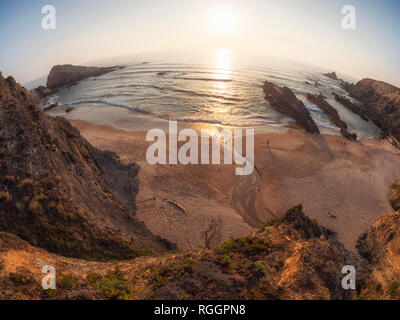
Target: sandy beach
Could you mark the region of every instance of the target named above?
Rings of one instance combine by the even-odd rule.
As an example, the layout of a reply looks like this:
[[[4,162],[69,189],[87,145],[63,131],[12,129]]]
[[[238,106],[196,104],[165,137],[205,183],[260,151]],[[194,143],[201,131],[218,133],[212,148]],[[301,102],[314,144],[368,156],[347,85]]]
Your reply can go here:
[[[146,160],[146,151],[152,142],[146,142],[146,131],[151,128],[168,129],[168,121],[143,117],[124,109],[113,110],[105,109],[96,112],[80,108],[67,114],[57,111],[52,114],[67,116],[86,139],[98,149],[115,151],[124,162],[134,162],[141,166],[139,177],[140,185],[137,200],[137,217],[144,221],[152,232],[177,244],[179,250],[212,247],[229,238],[248,234],[272,219],[282,217],[288,209],[301,203],[307,215],[338,234],[339,238],[349,250],[354,250],[357,239],[371,224],[383,214],[392,210],[386,196],[388,189],[400,170],[400,153],[385,141],[367,140],[352,143],[338,135],[324,134],[320,136],[305,133],[298,129],[266,126],[257,128],[255,138],[255,169],[252,175],[240,177],[235,175],[235,165],[149,165]],[[197,123],[179,123],[179,128],[208,129],[214,125]],[[121,114],[126,114],[125,120],[121,120]]]

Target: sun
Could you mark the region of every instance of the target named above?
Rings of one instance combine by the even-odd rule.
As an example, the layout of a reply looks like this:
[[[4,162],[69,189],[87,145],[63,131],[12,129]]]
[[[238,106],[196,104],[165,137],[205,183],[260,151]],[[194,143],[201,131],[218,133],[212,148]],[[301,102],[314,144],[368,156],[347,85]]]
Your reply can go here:
[[[218,8],[210,12],[207,18],[207,25],[213,32],[224,35],[232,33],[236,30],[237,24],[237,17],[235,13],[229,8]]]

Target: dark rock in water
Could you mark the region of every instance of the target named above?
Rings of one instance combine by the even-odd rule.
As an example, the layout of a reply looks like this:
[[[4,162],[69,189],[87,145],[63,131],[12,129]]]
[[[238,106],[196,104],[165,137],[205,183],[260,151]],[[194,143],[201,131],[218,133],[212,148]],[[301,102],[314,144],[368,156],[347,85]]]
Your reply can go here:
[[[352,102],[348,99],[342,96],[335,93],[333,93],[335,100],[347,108],[354,113],[358,115],[363,119],[367,121],[369,121],[364,112],[364,110],[365,108],[361,105],[356,104]]]
[[[313,120],[310,114],[304,105],[301,101],[297,99],[293,92],[287,87],[281,88],[270,82],[266,81],[263,87],[265,94],[265,98],[273,109],[292,118],[309,133],[319,133],[319,129]]]
[[[362,105],[360,111],[364,116],[368,118],[384,132],[386,136],[392,136],[398,141],[400,141],[400,89],[394,86],[384,82],[371,79],[364,79],[354,84],[343,83],[343,88],[354,98],[360,101]]]
[[[174,246],[169,243],[152,235],[143,223],[135,217],[135,198],[138,191],[138,182],[136,178],[139,168],[134,164],[126,165],[121,163],[114,153],[100,151],[90,145],[65,118],[50,118],[34,102],[30,93],[11,77],[5,79],[0,75],[0,168],[2,173],[0,177],[0,231],[12,233],[33,244],[62,255],[94,259],[124,259],[154,252],[163,252]]]
[[[169,73],[167,72],[169,71],[163,71],[158,73],[157,72],[157,76],[163,76]]]
[[[85,66],[63,65],[55,65],[51,70],[48,76],[47,81],[47,88],[50,88],[52,90],[58,89],[65,86],[74,84],[80,81],[89,77],[102,75],[120,68],[122,68],[118,66],[114,67],[89,67]]]
[[[38,88],[32,90],[31,93],[35,94],[38,98],[42,99],[48,96],[52,93],[51,89],[48,88],[43,86],[39,86]]]
[[[337,77],[336,73],[334,72],[330,72],[332,73],[324,73],[323,75],[333,80],[339,80]]]
[[[74,107],[70,107],[66,109],[65,112],[68,113],[69,113],[74,110]]]
[[[57,107],[58,105],[58,103],[53,103],[55,104],[52,104],[44,108],[44,111],[49,111]]]
[[[390,203],[394,210],[400,210],[400,179],[396,181],[392,184],[392,185],[389,192],[388,199]]]
[[[341,119],[336,109],[331,106],[324,98],[322,95],[317,95],[307,94],[307,99],[312,103],[318,106],[329,118],[340,130],[342,135],[347,139],[353,141],[357,140],[357,135],[355,134],[350,133],[348,130],[347,124],[342,120]]]

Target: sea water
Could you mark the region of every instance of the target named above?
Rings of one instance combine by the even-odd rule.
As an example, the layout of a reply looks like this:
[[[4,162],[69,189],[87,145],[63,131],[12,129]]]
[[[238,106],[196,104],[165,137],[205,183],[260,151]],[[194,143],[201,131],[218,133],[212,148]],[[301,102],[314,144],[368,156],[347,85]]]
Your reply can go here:
[[[51,96],[47,104],[59,103],[58,108],[95,106],[107,106],[111,108],[125,108],[137,113],[151,117],[188,122],[200,122],[243,127],[255,127],[264,125],[284,126],[293,120],[271,109],[265,99],[262,85],[267,80],[281,86],[288,86],[300,100],[302,100],[321,130],[339,134],[339,130],[318,107],[308,102],[306,98],[306,93],[323,94],[331,105],[338,111],[341,118],[348,124],[349,130],[364,138],[379,136],[379,131],[373,124],[362,119],[334,100],[333,92],[350,98],[340,86],[340,82],[328,78],[322,74],[327,70],[270,57],[250,57],[236,56],[225,50],[217,50],[208,55],[180,54],[163,54],[122,58],[106,62],[122,64],[126,67],[99,77],[86,79],[78,84],[61,90]],[[345,78],[347,82],[355,79]]]

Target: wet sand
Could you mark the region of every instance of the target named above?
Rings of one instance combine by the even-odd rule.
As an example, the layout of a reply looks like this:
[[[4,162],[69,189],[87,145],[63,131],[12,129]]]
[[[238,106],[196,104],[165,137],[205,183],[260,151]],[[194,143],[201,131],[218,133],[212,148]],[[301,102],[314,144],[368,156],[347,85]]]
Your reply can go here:
[[[123,124],[119,130],[112,119],[106,119],[103,114],[97,119],[91,119],[95,124],[80,120],[71,121],[96,148],[112,150],[117,153],[123,161],[138,163],[141,167],[139,177],[140,189],[137,199],[137,216],[143,220],[152,232],[178,244],[178,248],[182,250],[199,247],[212,247],[231,237],[248,234],[273,218],[283,216],[289,208],[301,203],[307,215],[316,220],[322,225],[338,233],[339,238],[349,250],[354,250],[357,239],[381,214],[392,211],[386,196],[389,186],[397,178],[400,171],[400,152],[392,147],[385,141],[365,140],[355,143],[336,135],[310,135],[296,129],[267,127],[258,129],[255,136],[255,169],[252,175],[243,177],[235,176],[235,165],[149,165],[146,160],[146,151],[151,142],[145,142],[146,129],[158,127],[168,130],[167,122],[163,120],[144,120],[136,116]],[[210,128],[210,124],[180,123],[179,128]],[[75,118],[72,112],[69,118]]]

